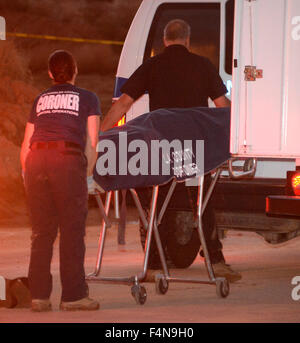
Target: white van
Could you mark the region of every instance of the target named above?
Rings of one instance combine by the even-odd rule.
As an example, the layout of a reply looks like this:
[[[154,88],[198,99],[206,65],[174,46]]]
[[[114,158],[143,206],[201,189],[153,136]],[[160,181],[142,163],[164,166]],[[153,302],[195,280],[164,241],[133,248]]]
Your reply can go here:
[[[269,195],[284,195],[287,170],[296,170],[296,162],[300,157],[300,146],[298,136],[300,101],[298,80],[300,80],[300,0],[143,0],[132,23],[124,44],[117,71],[114,95],[115,100],[121,95],[120,88],[143,61],[161,52],[163,48],[163,28],[170,19],[181,18],[191,25],[191,51],[209,58],[217,68],[228,91],[227,96],[232,100],[231,117],[231,150],[232,156],[249,162],[244,164],[238,162],[238,168],[247,169],[255,158],[256,173],[253,179],[242,179],[233,181],[225,177],[221,179],[216,190],[216,207],[219,207],[218,224],[219,229],[243,229],[255,231],[263,235],[269,243],[278,243],[296,236],[300,234],[300,224],[299,219],[268,218],[265,213],[265,198]],[[126,115],[126,122],[141,114],[149,111],[149,99],[146,93],[135,102]]]
[[[300,33],[300,2],[296,0],[266,0],[262,1],[250,0],[187,0],[144,0],[138,10],[128,33],[120,58],[115,85],[114,98],[118,98],[123,84],[144,60],[162,51],[163,47],[162,34],[165,24],[173,18],[181,18],[190,23],[192,30],[191,51],[209,58],[217,68],[228,90],[227,96],[233,100],[232,121],[231,152],[239,156],[247,156],[281,158],[298,158],[300,154],[297,137],[297,113],[300,107],[297,82],[300,77],[299,59],[300,53],[299,37]],[[148,95],[144,94],[126,114],[126,122],[141,114],[149,111]],[[262,74],[260,81],[255,76],[253,81],[245,81],[244,76],[246,66],[249,74],[261,70]],[[232,81],[235,85],[232,95]],[[266,178],[270,170],[266,170]]]

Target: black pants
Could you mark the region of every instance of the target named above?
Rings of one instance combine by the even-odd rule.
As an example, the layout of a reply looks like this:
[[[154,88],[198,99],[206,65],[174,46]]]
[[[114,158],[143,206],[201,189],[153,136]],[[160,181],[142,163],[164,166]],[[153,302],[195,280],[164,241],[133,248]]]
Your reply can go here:
[[[226,261],[222,252],[223,247],[217,233],[215,219],[214,207],[213,206],[212,199],[211,197],[207,204],[207,206],[202,216],[203,234],[204,232],[205,239],[207,246],[208,251],[211,261],[213,264]],[[211,175],[207,174],[204,178],[204,186],[203,199],[204,199],[207,191],[212,180]]]
[[[30,151],[26,160],[25,184],[32,224],[32,244],[28,278],[32,299],[49,299],[52,289],[52,276],[50,270],[54,242],[57,236],[58,228],[60,233],[59,251],[60,255],[60,273],[62,288],[61,301],[75,301],[87,296],[88,288],[85,279],[84,265],[85,247],[84,239],[85,233],[85,225],[88,208],[88,198],[86,178],[87,162],[83,152],[58,148],[53,150],[48,148]]]

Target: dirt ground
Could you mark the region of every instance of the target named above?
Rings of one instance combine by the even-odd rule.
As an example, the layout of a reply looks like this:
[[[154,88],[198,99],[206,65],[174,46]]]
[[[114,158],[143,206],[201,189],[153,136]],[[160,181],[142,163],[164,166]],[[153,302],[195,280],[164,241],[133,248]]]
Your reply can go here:
[[[300,300],[293,300],[292,291],[296,286],[291,283],[293,278],[300,274],[300,239],[297,238],[277,247],[269,245],[260,237],[254,233],[246,232],[229,231],[223,242],[226,261],[236,270],[242,273],[242,279],[238,282],[230,285],[230,295],[226,298],[218,298],[215,286],[183,283],[170,283],[168,292],[164,295],[156,294],[154,283],[143,283],[147,291],[147,302],[139,306],[131,295],[130,286],[117,284],[90,283],[90,295],[101,302],[101,310],[90,312],[63,312],[59,311],[60,289],[58,255],[58,239],[55,243],[52,270],[54,282],[51,300],[54,311],[45,313],[34,313],[27,309],[12,309],[0,308],[0,323],[221,323],[272,323],[276,322],[287,323],[300,323]],[[129,213],[126,231],[126,245],[121,247],[117,243],[117,223],[113,225],[108,232],[102,271],[102,276],[131,276],[142,270],[143,255],[139,240],[137,214],[132,208]],[[28,267],[31,231],[29,226],[0,228],[0,274],[8,279],[26,275]],[[98,241],[100,218],[97,208],[92,208],[89,213],[86,238],[86,274],[94,271]],[[171,276],[198,277],[207,280],[207,274],[202,260],[199,256],[190,268],[183,270],[170,270]],[[112,210],[109,217],[115,218]]]

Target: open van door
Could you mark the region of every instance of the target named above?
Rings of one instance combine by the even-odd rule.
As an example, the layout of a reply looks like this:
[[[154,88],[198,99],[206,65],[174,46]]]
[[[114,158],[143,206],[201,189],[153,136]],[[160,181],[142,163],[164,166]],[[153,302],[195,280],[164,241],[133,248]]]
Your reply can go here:
[[[260,1],[249,0],[247,1],[236,1],[235,16],[234,50],[233,57],[234,61],[232,105],[231,136],[231,152],[237,156],[245,157],[300,158],[299,139],[299,116],[300,102],[299,91],[300,69],[300,0],[266,0]]]

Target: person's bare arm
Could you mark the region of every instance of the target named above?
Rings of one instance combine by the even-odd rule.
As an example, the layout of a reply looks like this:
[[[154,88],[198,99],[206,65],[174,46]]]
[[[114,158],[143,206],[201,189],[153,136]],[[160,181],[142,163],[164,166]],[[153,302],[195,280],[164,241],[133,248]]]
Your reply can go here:
[[[21,146],[20,159],[22,170],[24,173],[25,171],[25,164],[27,156],[30,150],[30,141],[34,131],[34,124],[30,123],[27,123],[26,128],[25,127],[24,139]]]
[[[122,117],[129,109],[134,102],[134,99],[130,97],[130,96],[126,94],[122,94],[120,98],[114,103],[106,115],[102,123],[101,124],[101,131],[105,131],[111,129]]]
[[[230,107],[231,105],[231,101],[224,95],[222,96],[221,96],[213,100],[214,103],[216,107]]]
[[[93,115],[88,117],[87,122],[87,138],[85,150],[85,154],[87,158],[88,163],[87,170],[87,176],[88,176],[92,175],[94,166],[97,158],[97,154],[96,149],[98,141],[99,130],[100,122],[99,116],[95,115]]]

